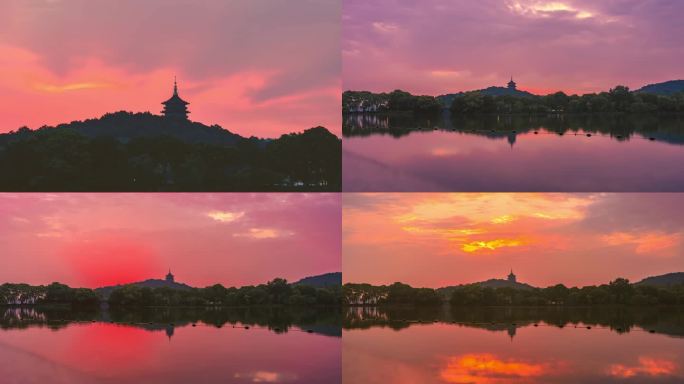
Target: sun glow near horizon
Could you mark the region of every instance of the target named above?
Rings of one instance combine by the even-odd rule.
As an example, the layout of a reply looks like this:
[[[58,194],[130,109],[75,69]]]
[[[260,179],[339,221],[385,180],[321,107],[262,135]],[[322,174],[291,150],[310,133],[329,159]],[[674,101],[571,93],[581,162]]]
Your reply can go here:
[[[647,194],[535,194],[417,193],[411,194],[392,193],[384,195],[368,194],[344,195],[343,214],[344,281],[384,284],[400,281],[413,285],[431,287],[501,278],[513,267],[521,281],[539,286],[546,286],[561,283],[571,286],[602,284],[618,277],[639,280],[651,275],[680,271],[682,263],[684,220],[674,213],[673,207],[684,202],[684,196],[668,194],[654,196]]]

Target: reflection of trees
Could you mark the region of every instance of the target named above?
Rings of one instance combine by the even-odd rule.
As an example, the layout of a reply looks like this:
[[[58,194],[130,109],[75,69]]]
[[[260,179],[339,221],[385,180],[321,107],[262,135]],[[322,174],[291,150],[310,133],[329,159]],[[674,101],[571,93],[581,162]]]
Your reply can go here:
[[[384,134],[399,137],[415,132],[436,130],[457,132],[486,137],[492,139],[511,140],[511,135],[538,132],[560,134],[568,134],[580,132],[606,135],[617,141],[626,141],[636,135],[675,144],[684,144],[684,115],[631,114],[627,115],[607,114],[579,115],[499,115],[453,116],[445,111],[444,113],[420,116],[403,114],[352,114],[343,116],[343,133],[345,137],[366,136]]]
[[[38,308],[6,307],[0,322],[0,328],[5,329],[26,328],[36,326],[45,326],[55,329],[59,329],[76,322],[105,322],[138,327],[152,331],[162,331],[173,334],[173,328],[203,324],[216,327],[237,326],[263,327],[277,333],[287,332],[293,327],[315,333],[333,336],[341,336],[341,309],[336,307],[301,308],[283,307],[205,308],[173,308],[169,307],[132,309],[114,308],[93,309],[89,311],[73,311],[68,308]]]
[[[0,319],[0,329],[26,328],[34,326],[44,326],[53,329],[58,329],[66,327],[70,322],[81,322],[90,321],[95,318],[99,312],[97,308],[93,307],[75,307],[59,305],[54,306],[36,307],[24,307],[16,306],[0,307],[0,312],[2,316]]]
[[[543,324],[557,327],[578,326],[606,327],[617,333],[631,332],[635,327],[672,336],[684,337],[684,309],[677,307],[626,307],[620,306],[598,307],[493,307],[471,306],[463,307],[436,306],[432,307],[351,307],[346,309],[342,325],[346,329],[365,329],[375,327],[387,327],[400,330],[415,324],[442,323],[455,323],[470,327],[479,328],[495,331],[515,332],[516,328]]]

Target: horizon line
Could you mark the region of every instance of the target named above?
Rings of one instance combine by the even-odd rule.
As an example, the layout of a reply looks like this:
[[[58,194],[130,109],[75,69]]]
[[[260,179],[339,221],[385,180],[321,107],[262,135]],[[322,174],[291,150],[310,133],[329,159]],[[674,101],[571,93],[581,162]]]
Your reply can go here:
[[[352,89],[345,89],[342,93],[350,91],[353,92],[389,93],[398,90],[410,93],[415,96],[430,96],[435,97],[454,94],[474,92],[481,91],[493,87],[507,89],[507,86],[495,85],[490,85],[483,88],[467,90],[449,91],[443,91],[439,94],[427,94],[418,92],[414,93],[411,91],[407,91],[401,88],[395,88],[389,91],[384,90],[382,91],[376,91]],[[610,90],[605,90],[596,92],[592,92],[579,94],[580,93],[567,92],[564,90],[557,90],[557,91],[545,94],[536,94],[529,91],[525,91],[524,89],[516,89],[517,91],[530,93],[536,96],[546,96],[561,92],[569,96],[579,96],[595,94],[599,94],[603,92],[607,92]],[[624,86],[633,92],[650,85],[660,84],[675,81],[684,81],[684,77],[680,79],[676,79],[666,80],[658,82],[646,84],[634,89],[624,84],[617,84],[613,87]],[[515,81],[518,85],[519,82]]]
[[[378,285],[372,283],[362,282],[343,281],[343,285],[348,284],[368,284],[372,286],[389,286],[396,283],[399,283],[411,286],[413,288],[421,288],[438,289],[450,287],[469,285],[477,284],[493,280],[508,281],[504,278],[492,278],[486,280],[467,283],[457,283],[449,285],[446,285],[435,288],[424,286],[419,287],[400,281],[395,281],[391,283],[378,284]],[[578,288],[592,286],[598,286],[611,283],[610,281],[603,283],[582,286],[574,285],[570,286],[560,282],[555,284],[549,285],[545,287],[539,286],[535,286],[525,282],[516,281],[517,284],[525,285],[529,285],[535,288],[545,288],[552,287],[556,285],[563,285],[569,288]],[[628,280],[631,285],[652,277],[659,277],[665,275],[680,273],[684,273],[684,271],[675,271],[673,272],[668,272],[644,277],[638,280],[633,281],[625,277],[618,276],[612,279],[613,280],[622,278]]]

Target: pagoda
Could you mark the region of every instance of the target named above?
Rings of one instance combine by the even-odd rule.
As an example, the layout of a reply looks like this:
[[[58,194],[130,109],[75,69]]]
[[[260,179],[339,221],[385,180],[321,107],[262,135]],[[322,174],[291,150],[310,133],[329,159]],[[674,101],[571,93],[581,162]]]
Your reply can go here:
[[[511,268],[511,271],[507,278],[507,281],[514,283],[518,282],[517,281],[516,275],[513,272]]]
[[[508,82],[507,87],[508,89],[512,90],[516,90],[517,86],[516,82],[514,81],[512,76],[511,75],[511,80]]]
[[[167,118],[175,120],[188,121],[188,111],[187,106],[189,103],[180,98],[178,94],[177,82],[174,77],[174,91],[172,97],[166,101],[162,103],[164,107],[162,114]]]
[[[169,268],[169,271],[165,278],[165,281],[168,282],[173,283],[175,279],[174,280],[174,276],[171,272]]]

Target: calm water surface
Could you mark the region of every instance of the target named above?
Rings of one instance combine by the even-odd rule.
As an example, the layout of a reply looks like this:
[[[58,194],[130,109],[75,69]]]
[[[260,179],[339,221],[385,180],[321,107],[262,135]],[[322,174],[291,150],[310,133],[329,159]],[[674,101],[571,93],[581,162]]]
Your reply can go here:
[[[586,116],[562,117],[486,116],[474,119],[457,119],[447,114],[428,118],[355,114],[343,117],[343,187],[345,191],[650,191],[684,191],[684,118],[679,116],[633,116],[609,117]]]
[[[39,311],[32,309],[0,308],[3,315],[0,325],[0,383],[277,383],[340,383],[341,337],[341,318],[339,310],[312,310],[304,311],[261,309],[223,310],[150,310],[131,312],[105,312],[77,313],[61,311]]]
[[[502,308],[438,309],[421,314],[411,310],[389,312],[375,308],[351,308],[345,317],[343,336],[343,383],[349,383],[655,383],[684,383],[684,310],[629,310]]]

